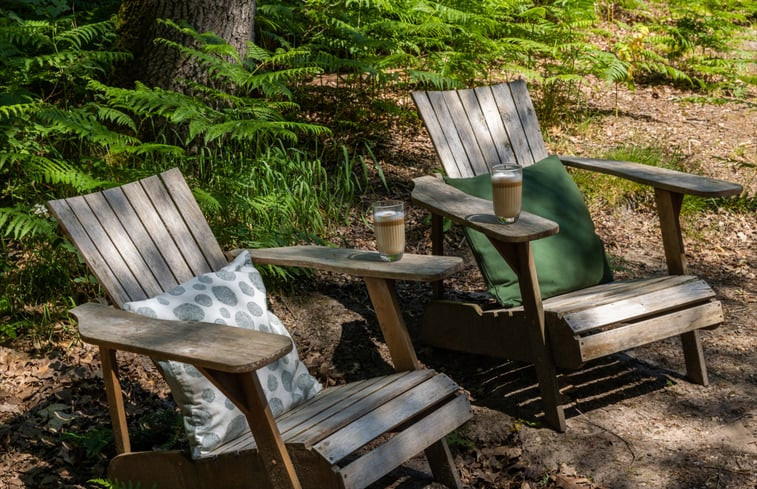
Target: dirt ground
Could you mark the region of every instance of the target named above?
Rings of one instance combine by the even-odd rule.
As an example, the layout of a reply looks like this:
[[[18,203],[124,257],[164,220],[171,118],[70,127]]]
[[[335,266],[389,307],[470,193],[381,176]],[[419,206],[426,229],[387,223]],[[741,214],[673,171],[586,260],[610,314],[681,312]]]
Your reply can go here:
[[[757,292],[757,219],[720,209],[684,219],[686,252],[691,271],[710,282],[723,304],[727,318],[720,328],[702,334],[711,383],[705,388],[682,379],[683,363],[678,339],[665,341],[594,362],[561,376],[561,392],[569,399],[567,433],[560,434],[540,425],[540,406],[533,368],[526,365],[436,349],[416,343],[421,362],[449,375],[470,394],[476,416],[449,441],[465,485],[472,488],[554,488],[747,489],[757,487],[757,337],[755,328]],[[87,487],[86,480],[101,476],[114,447],[102,443],[108,420],[96,349],[76,342],[45,351],[18,342],[0,347],[0,489],[63,487]],[[653,87],[619,92],[617,100],[608,88],[587,88],[587,109],[596,115],[591,126],[578,128],[566,124],[548,128],[550,152],[595,155],[611,147],[630,144],[663,146],[684,157],[685,163],[698,173],[740,182],[751,196],[757,195],[757,120],[755,103],[703,104],[684,101],[687,93],[668,88]],[[391,371],[391,365],[364,287],[358,280],[322,273],[311,290],[271,294],[271,308],[290,326],[304,361],[323,383],[333,384]],[[595,221],[620,278],[663,274],[666,270],[655,216],[646,206],[630,204],[618,209],[592,208]],[[418,122],[413,130],[390,131],[385,147],[375,149],[387,178],[391,196],[408,201],[408,245],[411,252],[431,253],[423,212],[409,204],[411,178],[429,173],[436,165],[430,141]],[[153,414],[172,411],[170,396],[149,362],[141,358],[124,355],[128,416],[138,433],[153,433],[165,427]],[[447,236],[447,252],[466,258],[466,269],[447,283],[452,290],[474,292],[484,288],[458,230]],[[409,330],[414,337],[431,290],[424,284],[398,283],[398,292]],[[440,488],[430,481],[426,464],[419,459],[376,484],[375,489]],[[372,248],[371,235],[356,219],[351,227],[339,230],[330,240],[341,246]],[[378,184],[363,203],[387,194]]]

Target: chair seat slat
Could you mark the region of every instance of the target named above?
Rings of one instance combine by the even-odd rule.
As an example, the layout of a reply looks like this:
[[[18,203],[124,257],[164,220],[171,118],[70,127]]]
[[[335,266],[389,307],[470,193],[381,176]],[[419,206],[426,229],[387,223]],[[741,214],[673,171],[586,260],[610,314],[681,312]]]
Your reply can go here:
[[[352,382],[343,385],[328,387],[320,391],[316,397],[289,410],[276,419],[283,431],[287,431],[298,425],[303,419],[307,419],[315,414],[324,410],[336,403],[344,396],[364,389],[375,383],[379,382],[386,377],[376,377],[374,378]],[[295,418],[290,421],[289,418]]]
[[[297,429],[312,420],[313,416],[338,403],[346,397],[380,382],[391,382],[397,375],[378,377],[342,385],[325,388],[313,398],[284,413],[275,421],[284,441],[288,442],[302,431]],[[232,453],[256,448],[256,444],[249,431],[248,432],[224,444],[209,452],[207,456],[215,456],[224,453]]]
[[[382,477],[387,469],[398,467],[403,461],[419,452],[434,440],[453,430],[472,415],[469,403],[462,395],[457,395],[453,400],[422,419],[410,427],[397,434],[384,444],[340,469],[339,473],[342,477],[345,488],[360,488],[365,487]]]
[[[384,376],[335,387],[326,388],[316,396],[278,418],[277,425],[284,441],[288,444],[307,447],[343,428],[353,422],[359,422],[366,415],[371,416],[373,411],[384,403],[386,398],[391,399],[410,391],[436,375],[445,379],[432,371],[418,371]],[[216,456],[224,453],[237,452],[256,448],[255,441],[249,433],[228,442],[212,451],[208,456]],[[333,419],[322,419],[314,418],[314,414],[324,412],[324,408],[334,407],[338,408],[361,401],[360,409],[353,409],[349,415],[346,424],[342,422],[335,423]],[[309,429],[309,437],[303,436],[303,431],[295,428],[305,426]],[[369,390],[372,396],[364,395],[362,399],[355,399],[364,390]],[[449,391],[448,383],[437,381],[437,385],[442,385],[445,393]],[[425,386],[420,396],[426,395],[429,386]],[[339,408],[328,413],[330,415],[338,414]],[[323,400],[328,400],[325,407]],[[382,395],[377,395],[377,390]]]
[[[574,332],[579,334],[587,331],[616,323],[620,323],[679,309],[683,307],[706,301],[714,297],[714,292],[704,281],[698,280],[644,294],[634,294],[627,298],[603,305],[565,315],[563,319],[571,328]]]
[[[307,444],[308,437],[307,433],[311,430],[317,431],[319,423],[353,403],[399,378],[395,376],[384,376],[348,384],[347,386],[333,387],[325,389],[319,393],[316,397],[292,410],[276,421],[285,440],[292,443]]]
[[[679,275],[677,276],[667,276],[644,279],[617,281],[598,285],[550,298],[544,301],[545,310],[562,315],[611,303],[619,299],[646,294],[698,279],[694,276],[688,275]]]
[[[376,407],[368,413],[314,445],[313,449],[320,453],[329,463],[336,463],[382,434],[403,424],[425,410],[455,393],[460,388],[445,375],[437,375],[427,381]]]
[[[369,388],[346,397],[329,409],[322,412],[309,421],[312,425],[309,429],[302,431],[295,436],[288,439],[288,443],[302,444],[307,447],[317,444],[338,430],[360,419],[377,407],[412,389],[432,376],[433,372],[426,370],[417,370],[388,381],[375,384]]]
[[[721,304],[715,300],[693,307],[658,316],[586,336],[581,338],[580,343],[581,360],[585,362],[616,352],[632,348],[697,329],[714,325],[722,322],[724,318]]]

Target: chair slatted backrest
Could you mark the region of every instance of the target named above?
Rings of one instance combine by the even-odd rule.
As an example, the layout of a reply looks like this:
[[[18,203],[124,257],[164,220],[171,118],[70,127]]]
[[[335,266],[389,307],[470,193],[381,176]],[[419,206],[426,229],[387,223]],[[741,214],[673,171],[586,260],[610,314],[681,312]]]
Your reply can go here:
[[[216,270],[228,262],[180,171],[173,169],[158,175],[96,193],[48,202],[49,207],[113,302],[120,307],[126,302],[152,297],[172,288],[196,275]]]
[[[411,94],[428,130],[437,153],[448,176],[453,177],[470,177],[490,172],[492,165],[514,161],[526,167],[548,156],[533,105],[524,80],[517,80],[513,82],[471,89],[440,91],[416,91]]]

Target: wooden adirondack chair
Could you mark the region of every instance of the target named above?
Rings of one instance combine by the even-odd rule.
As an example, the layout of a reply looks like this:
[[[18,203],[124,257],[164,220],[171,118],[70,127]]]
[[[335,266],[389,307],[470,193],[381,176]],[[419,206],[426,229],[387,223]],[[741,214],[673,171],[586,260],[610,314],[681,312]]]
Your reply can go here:
[[[558,225],[525,212],[517,224],[505,226],[469,216],[492,213],[490,202],[470,196],[431,176],[415,179],[413,201],[433,212],[432,227],[433,254],[442,254],[442,217],[484,233],[518,276],[524,306],[512,309],[497,308],[484,310],[477,304],[439,300],[430,304],[426,312],[421,337],[426,343],[439,347],[534,363],[545,408],[545,420],[560,432],[565,430],[565,418],[556,375],[557,368],[575,369],[590,360],[676,335],[681,336],[688,379],[706,385],[708,381],[699,334],[699,329],[717,326],[723,319],[722,307],[707,284],[688,273],[681,234],[679,214],[684,193],[705,197],[733,196],[742,192],[739,185],[631,162],[560,156],[563,165],[610,174],[654,187],[669,276],[604,284],[542,300],[530,242],[557,233]],[[520,81],[463,90],[413,92],[412,97],[428,130],[441,163],[449,177],[471,177],[488,172],[494,164],[514,161],[526,167],[548,156],[525,81]]]
[[[459,258],[406,255],[399,265],[380,262],[375,253],[320,247],[291,247],[251,251],[254,262],[315,268],[358,275],[365,280],[398,373],[323,390],[313,398],[274,419],[255,371],[292,350],[291,340],[283,336],[215,324],[151,319],[104,305],[86,304],[73,309],[83,339],[99,346],[118,455],[109,463],[109,478],[141,483],[140,487],[177,488],[365,488],[424,449],[436,479],[452,488],[461,486],[444,437],[471,417],[469,401],[448,377],[420,367],[397,306],[393,280],[437,281],[461,267]],[[197,275],[218,269],[228,263],[180,172],[176,170],[94,194],[49,202],[50,208],[116,306],[157,295]],[[182,451],[131,452],[115,350],[131,351],[157,359],[176,360],[194,365],[244,412],[253,434],[216,450],[212,457],[195,460]]]

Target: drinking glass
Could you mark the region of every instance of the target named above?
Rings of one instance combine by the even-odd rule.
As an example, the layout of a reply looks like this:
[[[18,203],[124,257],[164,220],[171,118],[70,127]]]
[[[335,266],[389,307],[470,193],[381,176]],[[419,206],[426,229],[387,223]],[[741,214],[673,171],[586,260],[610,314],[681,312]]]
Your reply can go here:
[[[522,166],[515,164],[499,164],[493,166],[491,174],[492,190],[492,197],[494,213],[498,218],[500,222],[509,224],[517,221],[521,211],[522,195]]]
[[[403,202],[399,201],[390,200],[388,201],[379,201],[373,204],[373,212],[374,228],[376,239],[376,247],[379,253],[381,260],[389,262],[400,260],[404,253],[405,245],[404,206]]]

